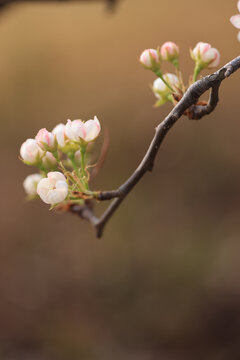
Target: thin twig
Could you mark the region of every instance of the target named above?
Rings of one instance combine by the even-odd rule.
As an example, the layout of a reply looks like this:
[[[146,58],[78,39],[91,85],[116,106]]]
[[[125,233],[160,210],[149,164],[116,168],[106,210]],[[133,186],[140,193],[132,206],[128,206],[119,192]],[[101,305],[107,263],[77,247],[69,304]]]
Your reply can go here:
[[[5,9],[8,5],[20,3],[37,3],[35,2],[41,3],[43,2],[48,3],[46,2],[52,3],[56,2],[57,3],[61,3],[80,2],[88,2],[90,3],[98,1],[98,2],[102,1],[106,3],[108,8],[108,9],[113,10],[118,0],[0,0],[0,10],[1,10]]]
[[[103,144],[101,149],[99,158],[96,165],[93,169],[91,173],[90,180],[91,181],[94,179],[101,169],[103,165],[106,158],[109,147],[109,133],[108,129],[105,129],[103,137]]]
[[[130,177],[116,190],[100,192],[97,197],[98,200],[109,200],[114,198],[113,202],[112,202],[99,219],[94,216],[94,221],[90,218],[91,223],[95,227],[97,237],[101,237],[106,224],[124,199],[144,175],[147,172],[153,170],[154,161],[160,147],[167,133],[181,116],[188,110],[191,119],[199,119],[206,115],[211,113],[216,107],[219,100],[218,93],[221,82],[240,68],[240,56],[234,59],[216,72],[199,80],[190,86],[182,98],[162,122],[156,128],[155,134],[147,151],[140,164]],[[203,94],[211,88],[208,104],[203,106],[196,105],[200,96]],[[87,218],[89,221],[89,214],[87,214]],[[81,218],[85,215],[81,213]]]

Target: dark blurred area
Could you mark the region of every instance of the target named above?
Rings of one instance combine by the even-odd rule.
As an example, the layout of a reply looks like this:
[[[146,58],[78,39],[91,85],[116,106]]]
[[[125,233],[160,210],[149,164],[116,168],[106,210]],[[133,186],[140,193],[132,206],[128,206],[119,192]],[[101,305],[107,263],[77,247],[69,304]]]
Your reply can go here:
[[[167,105],[158,109],[153,108],[154,98],[149,86],[154,79],[152,73],[143,69],[137,59],[143,49],[160,45],[168,40],[177,42],[181,49],[181,66],[186,83],[193,68],[188,49],[200,41],[209,42],[221,52],[223,65],[240,53],[235,31],[228,18],[237,12],[236,1],[201,0],[201,4],[193,1],[121,0],[113,14],[105,11],[105,2],[100,1],[57,3],[44,1],[15,4],[0,13],[0,52],[1,190],[0,295],[0,358],[4,360],[76,360],[188,360],[192,359],[233,360],[240,358],[240,260],[240,195],[239,100],[240,72],[223,82],[220,92],[220,103],[214,113],[200,121],[192,121],[182,118],[169,133],[158,155],[153,173],[147,174],[121,206],[109,223],[101,240],[97,240],[89,224],[70,214],[59,214],[48,211],[48,206],[40,201],[26,202],[22,183],[25,177],[36,170],[22,164],[18,158],[20,146],[25,139],[34,136],[43,126],[50,130],[58,123],[77,118],[88,119],[95,115],[110,133],[110,148],[104,166],[93,184],[95,189],[107,190],[116,188],[130,175],[143,156],[154,133],[154,128],[172,108]],[[99,204],[96,212],[100,214],[106,204]],[[173,71],[172,66],[164,65],[165,71]],[[97,147],[104,140],[100,137]]]

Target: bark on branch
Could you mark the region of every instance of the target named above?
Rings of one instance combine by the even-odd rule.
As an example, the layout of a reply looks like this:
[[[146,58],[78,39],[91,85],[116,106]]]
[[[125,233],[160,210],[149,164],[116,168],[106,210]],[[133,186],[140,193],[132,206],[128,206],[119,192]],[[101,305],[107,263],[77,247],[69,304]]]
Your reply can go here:
[[[91,3],[96,2],[105,2],[110,9],[114,9],[113,8],[116,4],[118,0],[0,0],[0,10],[2,10],[6,8],[6,6],[13,4],[24,3],[62,3],[81,2],[87,2]]]
[[[154,136],[147,151],[138,167],[132,174],[118,189],[109,191],[103,191],[98,194],[97,199],[101,201],[114,199],[107,209],[105,211],[99,219],[95,216],[91,207],[87,205],[83,208],[73,206],[71,210],[90,222],[93,226],[95,228],[97,237],[101,237],[106,224],[129,193],[144,175],[147,171],[152,171],[154,165],[154,161],[160,147],[165,137],[168,132],[182,115],[188,110],[188,114],[191,114],[190,119],[198,120],[206,115],[210,114],[216,107],[219,100],[219,89],[222,81],[228,77],[240,68],[240,56],[238,56],[216,72],[199,80],[190,86],[182,98],[162,122],[156,127]],[[200,96],[210,89],[211,91],[207,105],[202,106],[196,105]]]

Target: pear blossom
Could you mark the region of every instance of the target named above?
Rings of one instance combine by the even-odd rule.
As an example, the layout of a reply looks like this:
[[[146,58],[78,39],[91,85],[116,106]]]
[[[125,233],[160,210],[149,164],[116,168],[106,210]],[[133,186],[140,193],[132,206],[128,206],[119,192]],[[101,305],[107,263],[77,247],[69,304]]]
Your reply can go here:
[[[152,89],[154,93],[158,100],[155,105],[157,107],[162,105],[168,101],[169,101],[170,97],[170,96],[172,93],[168,86],[165,84],[161,78],[157,78],[153,83],[153,85]],[[164,80],[168,82],[169,85],[173,88],[177,87],[179,83],[178,77],[175,74],[167,73],[163,75]]]
[[[199,42],[191,52],[191,56],[192,58],[196,63],[196,65],[203,69],[206,68],[212,68],[218,66],[220,61],[220,54],[217,49],[213,48],[210,44],[201,42]]]
[[[142,52],[142,53],[139,60],[145,68],[155,71],[155,70],[159,69],[161,61],[161,58],[158,50],[152,49],[147,49]]]
[[[68,141],[65,131],[65,125],[61,123],[62,124],[58,124],[52,131],[52,135],[53,134],[56,136],[57,142],[60,148],[62,147],[63,148],[66,144],[67,139]]]
[[[32,196],[37,195],[37,186],[39,182],[42,178],[42,175],[41,175],[37,173],[36,174],[32,174],[26,177],[23,183],[23,186],[27,195]]]
[[[100,132],[101,128],[100,123],[97,117],[95,116],[93,120],[91,119],[85,122],[82,122],[84,121],[78,119],[73,121],[69,120],[65,126],[65,132],[68,138],[73,141],[87,143],[92,141],[96,139],[98,136]]]
[[[153,83],[153,91],[156,96],[159,97],[158,95],[165,96],[169,94],[171,94],[171,90],[169,88],[163,81],[161,78],[157,78]],[[170,86],[174,88],[175,87],[177,86],[179,82],[178,78],[175,74],[167,73],[163,75],[164,80],[166,80]]]
[[[44,178],[40,180],[37,186],[37,192],[40,197],[45,203],[53,205],[62,202],[67,197],[68,193],[68,185],[65,177],[62,173],[58,172],[50,172],[47,174],[47,178]]]
[[[175,63],[179,62],[178,61],[179,53],[179,49],[178,45],[177,45],[173,42],[167,42],[163,44],[160,51],[162,59],[168,61]]]
[[[36,140],[34,139],[27,139],[21,146],[20,150],[20,154],[22,159],[26,164],[31,165],[37,165],[41,161],[41,157],[42,157],[44,153],[38,145]]]
[[[46,130],[46,128],[41,128],[35,138],[39,147],[43,150],[50,151],[56,151],[57,147],[57,143],[56,138],[54,134]]]
[[[58,164],[56,159],[51,152],[45,152],[47,153],[43,156],[42,161],[42,163],[44,167],[44,168],[49,169],[53,169],[57,167],[57,163]]]
[[[232,16],[230,19],[230,21],[233,25],[235,27],[238,29],[240,29],[240,14],[239,14]],[[237,6],[240,13],[240,0],[239,0],[237,4]],[[238,37],[238,41],[240,41],[240,32],[238,32],[237,39]]]

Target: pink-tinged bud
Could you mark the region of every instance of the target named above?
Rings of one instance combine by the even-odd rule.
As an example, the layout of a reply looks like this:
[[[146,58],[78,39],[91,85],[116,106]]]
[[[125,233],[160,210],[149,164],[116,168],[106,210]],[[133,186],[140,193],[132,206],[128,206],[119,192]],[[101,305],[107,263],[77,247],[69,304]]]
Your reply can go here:
[[[162,59],[168,61],[175,63],[175,64],[178,63],[179,53],[179,47],[173,42],[167,42],[163,44],[160,51]]]
[[[235,27],[238,29],[240,29],[240,14],[236,15],[235,15],[230,18],[230,21],[233,25]],[[240,13],[240,0],[239,0],[237,4],[237,6]],[[238,41],[240,41],[240,33],[239,31],[237,37]]]
[[[65,177],[62,173],[58,172],[50,172],[47,174],[47,178],[44,178],[39,181],[37,188],[37,192],[43,202],[53,205],[61,202],[65,200],[68,194],[68,185]]]
[[[39,164],[44,153],[43,152],[38,145],[36,140],[34,139],[27,139],[22,145],[20,149],[20,153],[21,157],[24,162],[25,163],[29,165],[35,165]]]
[[[240,15],[238,14],[239,15],[235,15],[230,18],[230,20],[234,27],[237,27],[235,28],[240,29]],[[240,13],[240,0],[239,0],[237,4],[237,6]]]
[[[160,67],[161,62],[161,58],[158,50],[152,49],[147,49],[142,52],[142,53],[139,60],[140,60],[141,64],[146,68],[154,71],[158,70]]]
[[[29,196],[33,196],[37,195],[37,186],[39,182],[42,178],[42,176],[41,175],[36,173],[37,174],[33,174],[26,177],[23,183],[23,186],[25,191]]]
[[[199,42],[191,52],[191,56],[192,58],[196,63],[196,65],[203,69],[206,68],[212,68],[218,66],[220,62],[220,54],[217,49],[213,48],[210,44],[201,42]]]
[[[41,128],[35,138],[40,148],[45,151],[56,151],[57,147],[57,143],[56,138],[54,134],[48,131],[44,128],[42,130]]]
[[[84,122],[80,120],[72,120],[74,121],[68,120],[68,121],[65,127],[65,131],[68,138],[73,141],[78,142],[82,142],[87,143],[92,141],[96,139],[99,135],[101,128],[100,123],[97,117],[95,116],[93,120],[92,119],[85,122]]]
[[[68,139],[65,132],[65,125],[63,124],[59,124],[52,130],[52,134],[54,134],[56,136],[57,142],[60,148],[63,148],[65,146]]]
[[[43,156],[42,161],[42,163],[45,169],[50,170],[55,169],[57,168],[57,164],[58,164],[56,159],[51,152],[45,152],[47,153]]]
[[[232,25],[238,29],[240,29],[240,14],[236,15],[235,15],[230,18],[230,23],[231,21]]]

